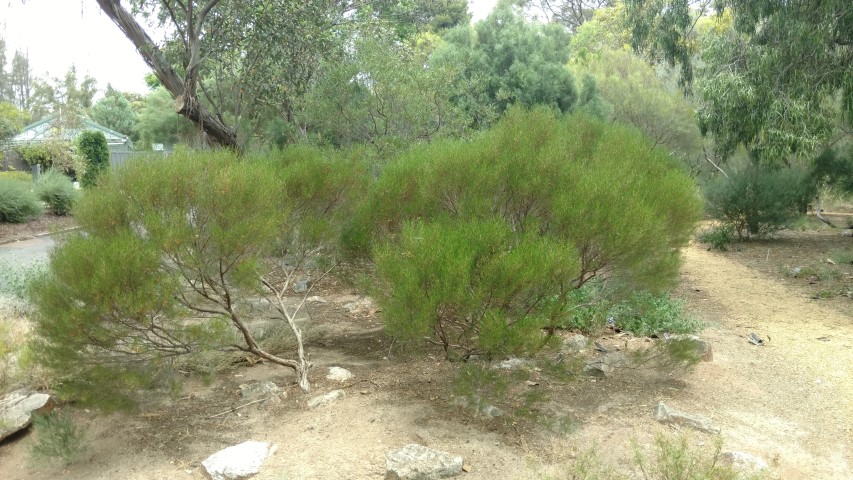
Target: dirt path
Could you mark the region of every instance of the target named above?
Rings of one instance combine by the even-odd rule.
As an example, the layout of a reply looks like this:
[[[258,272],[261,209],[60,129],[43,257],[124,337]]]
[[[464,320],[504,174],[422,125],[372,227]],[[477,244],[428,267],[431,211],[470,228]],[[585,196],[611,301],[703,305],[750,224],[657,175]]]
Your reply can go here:
[[[714,362],[699,365],[689,381],[690,387],[681,401],[685,408],[708,413],[721,427],[727,446],[751,451],[769,459],[778,459],[778,470],[784,479],[853,479],[853,315],[843,315],[746,267],[694,245],[685,250],[683,274],[685,287],[689,288],[689,306],[713,326],[702,333],[713,342]],[[749,344],[744,337],[753,331],[766,340],[766,346],[757,347]]]

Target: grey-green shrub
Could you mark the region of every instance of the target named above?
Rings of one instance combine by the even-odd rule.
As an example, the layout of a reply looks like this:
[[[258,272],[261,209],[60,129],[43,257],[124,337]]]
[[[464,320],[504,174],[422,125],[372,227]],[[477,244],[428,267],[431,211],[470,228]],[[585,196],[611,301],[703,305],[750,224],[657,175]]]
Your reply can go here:
[[[54,214],[63,216],[69,214],[73,206],[79,198],[80,192],[75,189],[71,179],[59,171],[54,169],[50,169],[40,176],[36,186],[36,192],[38,196],[47,206],[49,211]]]
[[[33,422],[36,438],[32,446],[31,453],[35,461],[45,460],[49,461],[60,460],[66,465],[71,463],[78,458],[87,447],[83,431],[79,429],[69,417],[52,411],[49,415],[34,415]]]
[[[740,239],[766,236],[781,229],[804,212],[809,201],[815,192],[806,170],[797,168],[779,168],[750,164],[749,166],[732,171],[728,178],[720,177],[708,183],[705,188],[708,210],[711,215],[733,229]]]
[[[37,217],[43,213],[43,206],[32,189],[32,184],[8,179],[0,179],[0,222],[19,223],[24,223]]]
[[[693,185],[671,158],[632,129],[579,116],[559,117],[547,110],[512,109],[494,129],[472,141],[444,141],[416,148],[385,168],[359,218],[345,236],[350,251],[374,255],[385,291],[379,296],[389,333],[399,341],[410,344],[422,342],[424,337],[443,346],[450,357],[478,354],[518,353],[544,343],[539,332],[557,326],[573,307],[573,292],[594,279],[608,278],[628,287],[657,290],[673,284],[679,264],[679,248],[687,243],[700,213],[700,202]]]

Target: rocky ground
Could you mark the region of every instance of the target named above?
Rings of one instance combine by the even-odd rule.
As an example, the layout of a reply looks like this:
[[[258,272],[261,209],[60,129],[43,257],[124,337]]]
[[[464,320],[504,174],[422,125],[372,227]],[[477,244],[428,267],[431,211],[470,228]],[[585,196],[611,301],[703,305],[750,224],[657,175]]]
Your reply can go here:
[[[701,335],[712,344],[713,358],[684,375],[628,366],[616,368],[612,375],[560,378],[520,365],[506,388],[513,398],[539,401],[498,404],[503,414],[478,413],[452,394],[457,367],[442,360],[439,354],[410,358],[399,355],[382,335],[376,310],[340,284],[327,285],[310,304],[308,321],[315,323],[308,346],[314,363],[312,393],[301,393],[288,373],[269,364],[242,365],[226,370],[207,383],[187,378],[182,393],[174,397],[149,396],[138,413],[101,414],[68,405],[59,407],[86,428],[89,448],[81,460],[69,466],[34,466],[27,455],[33,435],[21,434],[0,445],[0,476],[3,480],[54,478],[81,479],[204,479],[202,461],[221,449],[252,440],[278,445],[254,479],[377,479],[386,475],[386,454],[412,443],[433,448],[462,458],[466,471],[458,478],[479,479],[567,478],[577,456],[594,448],[600,459],[624,471],[633,455],[632,440],[643,449],[652,444],[656,434],[689,435],[691,443],[711,449],[716,434],[696,430],[689,421],[657,421],[659,402],[707,423],[711,432],[719,430],[725,449],[746,453],[767,461],[774,475],[787,479],[853,479],[853,387],[853,299],[840,293],[829,298],[814,295],[807,281],[783,275],[784,264],[819,260],[800,247],[804,239],[781,243],[747,244],[727,253],[711,252],[699,243],[686,248],[678,295],[686,300],[690,310],[710,326]],[[271,381],[283,390],[264,402],[242,393],[241,385]],[[599,341],[607,350],[631,350],[646,340],[611,334]],[[836,230],[808,233],[808,241],[829,242],[831,251],[848,248]],[[331,367],[345,367],[354,377],[342,380],[325,378]],[[851,270],[844,266],[832,281],[843,289]],[[310,408],[311,399],[338,391],[328,403]],[[761,346],[749,342],[750,333],[761,338]]]

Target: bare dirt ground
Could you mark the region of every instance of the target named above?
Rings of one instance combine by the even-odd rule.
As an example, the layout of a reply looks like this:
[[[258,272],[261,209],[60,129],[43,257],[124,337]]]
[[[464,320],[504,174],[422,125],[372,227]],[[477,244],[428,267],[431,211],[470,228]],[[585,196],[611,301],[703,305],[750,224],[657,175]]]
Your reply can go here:
[[[8,243],[41,235],[58,232],[76,226],[73,217],[67,216],[59,216],[51,214],[44,214],[38,218],[26,223],[17,224],[13,223],[0,222],[0,244]]]
[[[209,384],[190,379],[177,397],[150,395],[139,412],[106,415],[67,405],[62,408],[87,429],[90,448],[80,461],[67,467],[33,467],[27,454],[34,438],[28,433],[0,446],[0,477],[4,480],[51,479],[204,479],[199,462],[219,449],[250,439],[275,442],[280,448],[267,462],[257,479],[376,479],[384,477],[385,452],[414,442],[463,456],[471,471],[460,478],[475,479],[564,478],[575,455],[594,447],[602,460],[624,469],[632,453],[631,441],[648,446],[657,433],[675,435],[679,433],[652,420],[654,406],[660,399],[680,409],[708,417],[721,428],[724,447],[759,455],[773,464],[774,473],[785,479],[853,479],[853,310],[850,297],[814,298],[809,284],[780,275],[777,266],[761,267],[768,254],[784,263],[801,242],[787,244],[744,244],[739,250],[723,253],[707,251],[703,244],[686,247],[678,295],[687,301],[688,309],[710,325],[702,335],[712,341],[715,359],[679,376],[629,369],[605,380],[582,376],[562,382],[534,371],[511,388],[534,391],[550,399],[528,416],[477,417],[451,400],[451,383],[458,366],[443,361],[439,355],[409,358],[390,353],[375,312],[350,315],[341,306],[355,297],[338,284],[317,292],[326,302],[312,302],[309,320],[323,326],[313,334],[309,347],[314,364],[312,393],[304,394],[292,385],[292,375],[266,364],[236,367],[216,376]],[[278,404],[253,405],[234,411],[230,410],[247,402],[239,396],[238,384],[267,379],[286,386],[287,396]],[[311,410],[305,404],[309,397],[343,387],[347,396],[333,405]],[[345,366],[356,376],[343,384],[324,379],[329,366]],[[692,442],[710,447],[714,437],[692,432]],[[765,346],[750,345],[745,337],[752,331],[765,339]],[[853,239],[843,238],[850,243],[832,244],[830,250],[853,248]],[[542,419],[566,418],[559,427]]]

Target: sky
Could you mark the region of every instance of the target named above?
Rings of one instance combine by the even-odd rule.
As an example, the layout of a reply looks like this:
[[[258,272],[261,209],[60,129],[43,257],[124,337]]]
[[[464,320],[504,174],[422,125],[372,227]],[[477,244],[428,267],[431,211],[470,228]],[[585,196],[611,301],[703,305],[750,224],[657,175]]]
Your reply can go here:
[[[131,43],[101,11],[94,0],[0,0],[0,34],[7,43],[7,62],[10,62],[16,50],[28,52],[33,75],[44,77],[62,77],[72,64],[76,66],[79,79],[88,74],[97,80],[99,89],[104,90],[108,83],[119,90],[143,93],[147,91],[144,77],[150,70],[142,60]],[[475,21],[482,19],[492,10],[497,0],[469,0],[469,8]]]

